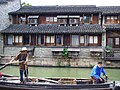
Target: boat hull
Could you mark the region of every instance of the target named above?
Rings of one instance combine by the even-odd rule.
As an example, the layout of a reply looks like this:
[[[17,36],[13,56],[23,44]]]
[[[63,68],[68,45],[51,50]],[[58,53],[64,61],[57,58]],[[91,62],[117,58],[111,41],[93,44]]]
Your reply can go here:
[[[110,83],[98,84],[87,84],[89,85],[85,84],[86,85],[82,84],[68,85],[58,85],[54,84],[56,85],[52,84],[54,85],[48,84],[24,84],[12,83],[4,82],[0,82],[0,90],[82,90],[80,89],[91,90],[89,89],[94,90],[112,90],[112,88],[110,88]]]

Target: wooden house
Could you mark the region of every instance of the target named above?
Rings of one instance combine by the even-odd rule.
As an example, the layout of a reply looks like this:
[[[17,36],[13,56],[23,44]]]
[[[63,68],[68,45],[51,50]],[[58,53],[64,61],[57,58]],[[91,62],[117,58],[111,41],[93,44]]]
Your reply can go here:
[[[120,7],[97,7],[94,5],[73,6],[72,5],[68,6],[60,6],[56,5],[58,6],[26,6],[14,12],[10,12],[9,14],[10,18],[12,24],[7,28],[1,32],[3,35],[4,39],[4,43],[5,53],[7,53],[8,47],[10,51],[12,49],[11,48],[27,46],[25,47],[35,47],[35,55],[43,58],[49,56],[53,57],[54,55],[61,56],[61,52],[63,51],[63,48],[68,48],[69,55],[75,55],[80,61],[80,57],[83,56],[88,59],[87,57],[95,56],[96,57],[103,57],[102,53],[106,45],[112,44],[112,46],[116,48],[120,48],[120,31],[119,33],[120,27]]]
[[[106,31],[106,46],[112,47],[111,48],[112,50],[111,55],[107,56],[106,56],[109,61],[109,59],[112,60],[118,60],[120,59],[119,54],[120,56],[120,6],[108,6],[104,7],[100,7],[101,11],[102,11],[103,21],[102,25]]]

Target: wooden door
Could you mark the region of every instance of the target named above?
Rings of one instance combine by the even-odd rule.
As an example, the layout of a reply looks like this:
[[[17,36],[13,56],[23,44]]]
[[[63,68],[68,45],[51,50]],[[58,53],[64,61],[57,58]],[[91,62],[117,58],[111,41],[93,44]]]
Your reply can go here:
[[[64,46],[70,46],[70,35],[64,35],[64,37],[63,42]]]

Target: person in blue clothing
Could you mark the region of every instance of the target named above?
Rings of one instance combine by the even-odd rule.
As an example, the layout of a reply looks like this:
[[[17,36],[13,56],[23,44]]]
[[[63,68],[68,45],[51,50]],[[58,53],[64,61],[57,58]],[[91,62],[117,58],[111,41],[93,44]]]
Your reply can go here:
[[[98,64],[94,66],[92,70],[90,75],[93,80],[95,80],[95,83],[104,83],[106,81],[101,77],[101,73],[102,73],[104,74],[102,75],[107,77],[106,72],[105,72],[103,67],[102,62],[98,62]]]

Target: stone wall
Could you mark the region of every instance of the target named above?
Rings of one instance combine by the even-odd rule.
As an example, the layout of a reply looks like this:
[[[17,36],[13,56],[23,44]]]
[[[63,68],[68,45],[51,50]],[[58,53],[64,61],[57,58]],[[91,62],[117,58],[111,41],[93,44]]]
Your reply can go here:
[[[16,10],[20,9],[21,5],[20,7],[21,0],[8,0],[8,3],[4,3],[2,4],[1,2],[0,7],[0,31],[3,30],[8,27],[11,23],[10,18],[8,14],[10,12],[16,11]],[[1,33],[0,36],[0,55],[3,54],[3,38]]]
[[[62,57],[54,57],[52,54],[52,49],[54,48],[44,47],[35,47],[35,48],[34,53],[34,57],[28,58],[32,61],[28,63],[30,64],[28,65],[33,65],[48,66],[67,66],[82,67],[90,67],[96,64],[100,59],[96,57],[94,57],[94,58],[90,56],[90,48],[78,48],[80,49],[79,56],[76,58],[66,58],[66,59],[61,56]],[[22,47],[10,47],[6,46],[8,47],[4,47],[4,54],[5,56],[1,61],[1,63],[3,63],[8,62],[10,59],[18,54]],[[28,50],[32,50],[34,47],[28,47],[27,46]],[[7,57],[7,61],[6,59],[5,61],[6,58],[4,58]],[[8,59],[9,56],[9,60]]]
[[[97,51],[103,48],[93,48],[87,47],[89,48],[82,47],[84,48],[77,48],[80,49],[79,56],[74,58],[68,57],[70,58],[64,58],[61,56],[59,57],[53,56],[52,52],[53,48],[51,47],[52,48],[48,47],[35,47],[34,52],[34,56],[29,58],[29,60],[30,60],[32,61],[27,64],[31,65],[46,66],[65,66],[80,67],[91,67],[95,65],[95,63],[96,65],[98,61],[102,61],[103,62],[105,67],[119,67],[120,63],[119,61],[108,61],[110,60],[106,61],[102,60],[101,57],[91,57],[90,52],[91,50],[95,50]],[[4,63],[8,62],[14,57],[18,54],[22,47],[17,46],[15,47],[5,46],[3,52],[4,50],[4,54],[1,57],[3,58],[0,60],[0,64],[6,64]],[[29,51],[32,50],[33,50],[34,46],[29,47],[28,45],[27,47]],[[54,48],[55,50],[55,47]]]
[[[0,4],[0,17],[1,15],[0,20],[0,30],[2,30],[9,26],[11,22],[10,23],[10,19],[8,13],[11,12],[15,11],[19,9],[20,9],[21,5],[20,7],[20,0],[9,0],[8,3]]]

